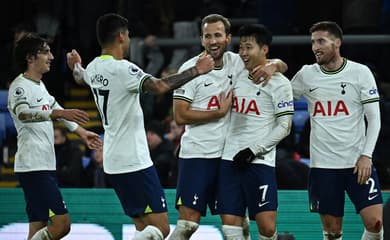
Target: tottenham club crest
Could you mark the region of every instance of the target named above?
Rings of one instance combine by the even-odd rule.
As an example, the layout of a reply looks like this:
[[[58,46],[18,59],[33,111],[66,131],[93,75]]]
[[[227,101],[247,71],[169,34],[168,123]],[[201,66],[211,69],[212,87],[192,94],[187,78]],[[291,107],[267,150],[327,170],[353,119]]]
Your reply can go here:
[[[137,67],[133,66],[129,66],[128,71],[130,75],[134,75],[138,73],[139,69]]]
[[[14,90],[13,95],[15,97],[19,97],[23,96],[25,92],[23,88],[19,87],[18,87]]]

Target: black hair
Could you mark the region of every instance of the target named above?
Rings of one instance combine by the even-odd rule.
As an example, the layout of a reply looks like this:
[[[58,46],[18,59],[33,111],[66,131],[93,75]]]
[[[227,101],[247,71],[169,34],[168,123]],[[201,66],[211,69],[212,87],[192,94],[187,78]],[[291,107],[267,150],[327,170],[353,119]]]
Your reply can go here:
[[[40,52],[38,51],[44,50],[44,46],[48,42],[43,38],[34,33],[28,33],[19,40],[16,44],[14,51],[14,61],[16,68],[20,73],[25,71],[27,70],[28,62],[28,58],[34,56],[35,56]]]
[[[334,22],[330,21],[323,21],[313,24],[309,31],[312,33],[318,31],[326,31],[330,33],[332,35],[341,40],[342,40],[343,36],[343,34],[342,30],[338,24]]]
[[[123,32],[127,30],[128,30],[128,20],[125,18],[117,14],[113,13],[108,13],[98,18],[96,25],[96,31],[97,39],[101,47],[114,42],[118,32]]]
[[[253,37],[255,38],[257,43],[260,46],[266,45],[270,46],[272,42],[272,34],[264,25],[260,24],[247,24],[249,25],[244,25],[239,29],[238,34],[240,38],[245,37]]]

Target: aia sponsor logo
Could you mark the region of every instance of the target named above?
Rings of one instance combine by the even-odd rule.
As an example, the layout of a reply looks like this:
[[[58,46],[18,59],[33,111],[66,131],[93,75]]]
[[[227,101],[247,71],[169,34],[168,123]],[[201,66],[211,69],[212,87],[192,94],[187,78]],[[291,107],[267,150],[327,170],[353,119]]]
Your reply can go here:
[[[318,115],[321,116],[336,116],[341,114],[345,115],[349,115],[349,112],[347,107],[344,101],[340,100],[336,102],[328,101],[322,102],[317,100],[314,104],[313,117]]]
[[[260,111],[258,106],[255,100],[251,99],[241,98],[235,97],[233,98],[232,109],[233,111],[245,114],[249,114],[249,113],[257,115],[260,115]]]

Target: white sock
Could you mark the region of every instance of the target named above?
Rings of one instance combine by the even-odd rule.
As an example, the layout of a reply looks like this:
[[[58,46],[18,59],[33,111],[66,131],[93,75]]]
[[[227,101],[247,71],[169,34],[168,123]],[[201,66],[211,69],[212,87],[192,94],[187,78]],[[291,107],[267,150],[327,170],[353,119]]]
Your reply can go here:
[[[38,231],[32,236],[31,240],[52,240],[52,238],[51,238],[49,233],[47,227],[45,227],[43,228]]]
[[[383,226],[379,233],[370,232],[365,229],[364,230],[361,240],[383,240]]]
[[[224,236],[224,240],[245,240],[243,233],[243,227],[239,226],[227,225],[222,225],[222,231]]]
[[[164,238],[163,234],[162,233],[157,227],[150,225],[148,225],[144,230],[137,233],[135,235],[133,239],[134,240],[163,240]]]
[[[243,231],[244,239],[247,240],[251,240],[250,229],[250,220],[248,216],[247,216],[243,219],[242,228],[243,226]]]
[[[259,235],[259,240],[277,240],[278,235],[276,230],[274,234],[272,235],[274,236],[268,237],[264,236],[260,234]]]
[[[169,238],[169,240],[189,240],[192,235],[197,229],[199,225],[198,223],[190,221],[184,220],[179,220],[178,219],[177,224],[174,230]]]
[[[342,231],[340,234],[330,233],[326,231],[323,231],[323,240],[342,240]]]

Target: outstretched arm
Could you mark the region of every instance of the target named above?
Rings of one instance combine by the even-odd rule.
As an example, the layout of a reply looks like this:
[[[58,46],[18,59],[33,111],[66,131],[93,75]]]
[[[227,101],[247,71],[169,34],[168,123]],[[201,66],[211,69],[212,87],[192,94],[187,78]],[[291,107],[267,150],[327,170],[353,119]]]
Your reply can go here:
[[[15,113],[19,120],[23,122],[38,122],[59,119],[63,119],[74,122],[78,124],[85,124],[89,119],[87,113],[81,110],[75,109],[68,109],[56,108],[52,110],[45,111],[38,109],[34,109],[30,108],[28,104],[20,104],[15,108]],[[60,106],[56,102],[55,106],[56,105]]]
[[[280,59],[267,59],[267,64],[263,65],[260,65],[256,67],[252,70],[251,74],[253,77],[253,81],[256,85],[257,84],[263,83],[263,87],[267,84],[271,77],[275,72],[285,73],[286,72],[288,68],[287,64]]]
[[[180,73],[169,75],[160,79],[161,78],[150,77],[144,81],[143,86],[143,90],[146,91],[155,93],[162,94],[178,87],[186,83],[196,77],[202,74],[208,73],[210,71],[214,68],[214,61],[210,55],[202,54],[199,58],[195,66],[188,69]]]
[[[99,135],[93,132],[87,130],[80,126],[78,126],[74,132],[81,137],[82,140],[84,141],[88,148],[96,150],[102,147],[103,144],[101,139]]]

